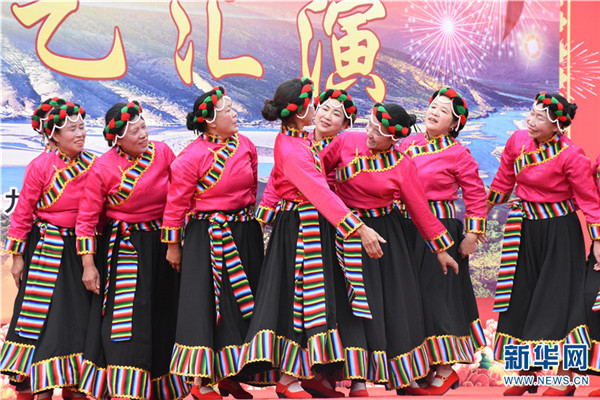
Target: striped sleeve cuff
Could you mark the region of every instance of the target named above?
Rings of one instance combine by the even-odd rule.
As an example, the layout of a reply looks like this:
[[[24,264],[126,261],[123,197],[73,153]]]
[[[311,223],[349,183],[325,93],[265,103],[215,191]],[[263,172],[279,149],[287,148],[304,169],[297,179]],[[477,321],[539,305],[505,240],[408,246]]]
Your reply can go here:
[[[259,205],[259,206],[256,213],[256,219],[259,221],[269,225],[272,225],[276,215],[276,211],[270,208]]]
[[[350,212],[337,224],[336,228],[339,235],[345,238],[349,237],[353,233],[364,223],[360,219],[351,212]]]
[[[600,240],[600,224],[588,224],[588,230],[590,237],[591,240]]]
[[[490,188],[487,198],[487,202],[493,204],[500,204],[505,203],[509,200],[510,196],[510,193],[502,193]]]
[[[86,254],[96,254],[96,237],[77,237],[76,244],[77,254],[81,255]]]
[[[15,254],[19,255],[23,253],[26,244],[25,240],[15,238],[11,237],[7,237],[3,253],[8,254]]]
[[[465,220],[465,228],[466,232],[479,233],[485,233],[486,231],[486,223],[487,219],[486,218],[476,217],[466,217]]]
[[[426,244],[433,253],[439,253],[444,251],[451,247],[455,243],[446,229],[442,234],[435,238],[426,240]]]
[[[166,243],[177,243],[183,241],[183,227],[178,227],[172,228],[163,226],[161,232],[161,242]]]

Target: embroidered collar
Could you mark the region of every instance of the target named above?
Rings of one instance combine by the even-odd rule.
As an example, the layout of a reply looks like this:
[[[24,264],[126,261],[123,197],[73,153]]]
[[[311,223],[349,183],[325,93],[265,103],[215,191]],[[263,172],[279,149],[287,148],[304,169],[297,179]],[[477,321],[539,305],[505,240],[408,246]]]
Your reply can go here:
[[[413,144],[406,150],[406,154],[412,158],[416,156],[436,153],[458,144],[458,143],[453,137],[448,134],[437,136],[430,139],[426,133],[424,137],[426,139],[427,143],[423,145],[417,145]]]
[[[294,137],[306,139],[309,139],[309,132],[303,130],[299,130],[295,128],[289,127],[282,124],[280,133],[285,134],[283,135]]]
[[[221,144],[225,143],[230,139],[225,139],[220,136],[211,134],[206,132],[200,132],[200,137],[204,140],[212,143],[216,143]]]
[[[120,146],[117,146],[117,154],[123,158],[128,161],[133,161],[139,158],[141,155],[137,157],[133,157],[124,151],[122,149]]]
[[[328,145],[338,136],[336,135],[334,136],[325,137],[317,141],[315,141],[314,145],[318,151],[322,151]]]
[[[560,141],[560,137],[562,137],[557,133],[555,133],[552,137],[541,143],[536,147],[541,151],[551,146]],[[536,143],[535,139],[533,139],[535,144]]]
[[[57,147],[57,148],[53,150],[51,149],[47,152],[51,153],[54,152],[58,157],[66,163],[69,164],[76,162],[80,157],[82,153],[81,152],[71,159],[65,154]]]
[[[524,168],[541,164],[551,160],[558,156],[563,151],[570,146],[566,143],[560,140],[560,135],[554,135],[553,137],[542,143],[539,146],[536,150],[528,152],[525,151],[525,144],[523,147],[520,155],[514,163],[514,170],[517,176]]]

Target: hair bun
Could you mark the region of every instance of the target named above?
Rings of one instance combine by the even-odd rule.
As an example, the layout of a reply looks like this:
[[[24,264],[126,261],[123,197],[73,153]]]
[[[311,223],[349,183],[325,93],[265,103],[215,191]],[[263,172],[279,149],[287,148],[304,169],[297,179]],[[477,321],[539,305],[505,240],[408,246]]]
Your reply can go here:
[[[269,121],[274,121],[278,119],[279,115],[279,111],[275,103],[272,99],[267,99],[264,103],[263,107],[261,111],[263,118]]]
[[[194,131],[195,129],[195,123],[194,119],[195,117],[194,112],[188,112],[186,116],[186,126],[188,130],[190,130]]]

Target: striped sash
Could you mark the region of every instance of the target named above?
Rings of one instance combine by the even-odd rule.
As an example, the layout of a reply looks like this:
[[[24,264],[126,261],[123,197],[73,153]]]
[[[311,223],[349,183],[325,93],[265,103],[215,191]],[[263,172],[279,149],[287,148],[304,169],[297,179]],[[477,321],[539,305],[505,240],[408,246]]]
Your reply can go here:
[[[336,238],[336,254],[341,268],[346,279],[347,295],[353,314],[358,317],[372,319],[364,284],[362,265],[362,244],[359,236],[355,234],[345,239],[337,233]],[[369,217],[379,217],[390,213],[394,209],[390,206],[386,207],[373,209],[353,209],[352,212],[360,218]]]
[[[148,231],[161,230],[160,221],[156,220],[152,221],[132,224],[122,221],[114,220],[113,226],[109,240],[109,244],[107,258],[107,276],[104,291],[102,314],[105,314],[110,283],[111,265],[112,257],[118,234],[120,233],[120,240],[118,244],[118,256],[115,277],[115,285],[114,304],[111,331],[111,341],[126,341],[131,339],[132,333],[132,325],[133,307],[137,283],[138,261],[138,255],[136,250],[131,241],[131,230]]]
[[[239,143],[239,139],[237,135],[235,135],[226,140],[225,145],[219,150],[211,150],[214,155],[214,162],[203,177],[198,180],[197,186],[195,192],[195,196],[198,197],[210,189],[219,182],[225,170],[227,160],[237,151]],[[208,140],[212,142],[214,140]]]
[[[455,208],[454,201],[450,200],[430,200],[429,203],[431,211],[438,219],[451,218],[456,218],[456,213]],[[397,202],[398,207],[405,218],[411,218],[407,210],[405,205],[401,202]]]
[[[121,183],[116,193],[107,197],[107,202],[109,207],[114,207],[122,204],[127,201],[133,192],[136,184],[153,162],[155,151],[154,152],[155,144],[150,142],[146,151],[135,159],[136,162],[129,168],[124,171],[122,175]],[[119,146],[117,149],[118,153],[123,153]]]
[[[351,179],[362,172],[375,172],[388,170],[395,167],[404,157],[400,151],[392,147],[392,150],[381,152],[374,156],[356,156],[350,163],[343,167],[336,169],[336,181],[340,182],[344,182]]]
[[[215,212],[197,212],[191,217],[195,219],[207,219],[210,223],[208,230],[210,240],[212,269],[215,301],[216,317],[217,325],[220,319],[220,295],[223,270],[226,268],[236,301],[244,319],[251,318],[254,306],[254,299],[249,282],[230,229],[228,222],[242,222],[254,220],[254,206],[249,206],[235,213]]]
[[[29,268],[24,297],[15,330],[21,337],[38,340],[40,334],[45,322],[51,302],[56,283],[64,247],[64,242],[62,236],[75,236],[74,228],[61,228],[44,221],[38,220],[34,223],[39,227],[41,236],[36,246]]]
[[[507,221],[505,227],[501,254],[501,258],[494,303],[493,311],[498,312],[503,312],[507,310],[509,306],[517,263],[521,239],[521,232],[522,222],[524,218],[534,220],[552,218],[566,215],[575,211],[575,207],[570,199],[565,201],[553,203],[539,203],[523,201],[517,201],[513,203],[509,211]]]

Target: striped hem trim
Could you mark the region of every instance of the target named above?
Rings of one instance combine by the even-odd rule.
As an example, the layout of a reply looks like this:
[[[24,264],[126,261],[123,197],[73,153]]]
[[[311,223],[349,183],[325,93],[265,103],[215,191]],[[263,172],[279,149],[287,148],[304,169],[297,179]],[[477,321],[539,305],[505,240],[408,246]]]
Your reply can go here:
[[[151,398],[151,385],[150,372],[138,368],[126,366],[119,366],[109,365],[107,368],[108,391],[112,397],[123,397],[138,400],[146,400]]]
[[[364,223],[360,219],[351,212],[350,212],[337,224],[336,228],[339,235],[346,238],[356,231]]]
[[[77,254],[81,255],[84,254],[96,254],[96,237],[77,237],[76,244]]]
[[[12,237],[7,237],[6,239],[4,248],[3,253],[6,254],[12,254],[21,255],[23,252],[25,247],[26,241],[21,239],[19,239]]]
[[[505,203],[509,200],[510,196],[510,193],[503,193],[490,188],[487,198],[487,202],[491,204],[500,204]]]
[[[82,363],[80,380],[78,390],[98,400],[105,400],[108,395],[108,391],[107,384],[108,382],[106,369],[97,367],[94,363],[84,359]]]
[[[8,372],[18,374],[25,376],[29,376],[32,360],[35,349],[35,345],[28,345],[10,341],[5,341],[0,354],[0,372],[4,373]]]
[[[170,373],[181,376],[192,377],[212,378],[214,369],[214,361],[215,357],[214,352],[211,348],[200,346],[185,346],[175,342],[172,354],[170,368]]]
[[[540,343],[555,343],[560,345],[561,355],[562,353],[562,346],[565,344],[585,344],[591,349],[591,341],[587,325],[580,325],[572,330],[563,340],[546,340],[542,339],[538,340],[524,340],[499,332],[496,333],[494,341],[494,359],[498,361],[504,362],[504,347],[509,344],[526,344],[530,346],[530,350],[533,351],[534,346]]]
[[[432,239],[429,239],[425,241],[427,245],[431,252],[435,253],[439,253],[444,251],[451,247],[454,243],[453,239],[447,230],[446,230],[437,237]]]
[[[588,369],[594,370],[595,371],[600,372],[600,342],[595,340],[591,340],[591,346],[589,352],[588,365]]]
[[[269,225],[272,225],[274,221],[276,215],[276,211],[270,208],[259,205],[256,214],[256,219],[259,221]]]
[[[383,351],[376,351],[370,352],[362,348],[344,348],[345,357],[344,370],[344,379],[360,379],[367,380],[374,383],[387,383],[389,380],[387,354]]]
[[[475,353],[486,346],[485,336],[479,319],[470,324],[470,336],[441,335],[428,337],[425,341],[431,365],[439,365],[459,363],[475,363]]]
[[[591,241],[592,240],[600,240],[600,224],[588,224],[587,226]]]
[[[50,389],[71,386],[77,387],[80,379],[80,373],[83,361],[83,352],[69,355],[57,357],[32,364],[31,369],[31,375],[30,379],[32,392],[37,393]]]
[[[161,230],[161,242],[166,243],[177,243],[183,241],[183,227],[167,227],[163,226]]]
[[[466,232],[477,233],[485,233],[486,231],[486,226],[487,218],[475,217],[466,217],[465,220],[465,228]]]
[[[411,381],[425,377],[429,371],[429,366],[430,362],[425,342],[407,353],[395,357],[388,362],[389,382],[385,385],[389,389],[396,389],[408,386]]]
[[[177,400],[185,398],[191,392],[191,384],[188,383],[184,377],[171,374],[167,374],[158,378],[152,379],[151,383],[152,387],[152,399],[163,400]]]

